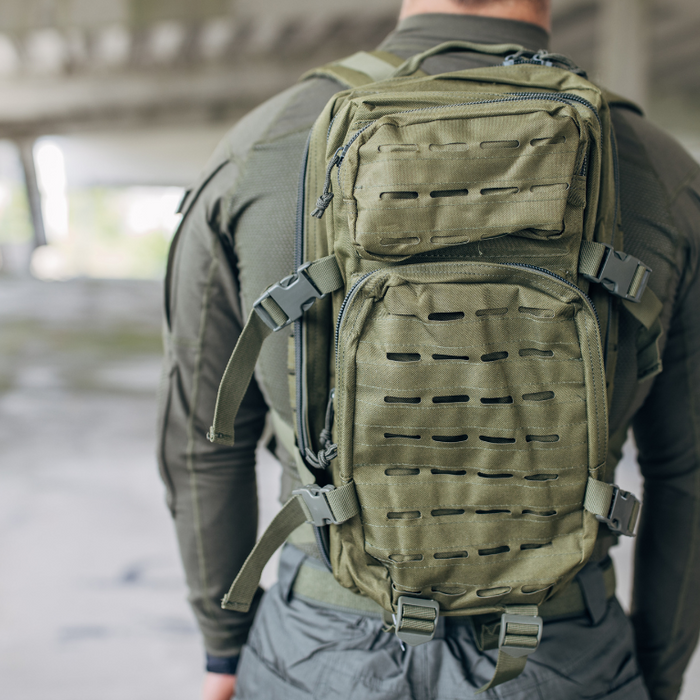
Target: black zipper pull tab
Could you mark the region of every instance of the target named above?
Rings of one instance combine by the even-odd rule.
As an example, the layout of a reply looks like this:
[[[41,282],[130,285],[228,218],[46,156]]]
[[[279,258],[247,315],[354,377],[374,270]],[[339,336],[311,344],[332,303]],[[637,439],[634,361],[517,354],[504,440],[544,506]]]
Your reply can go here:
[[[324,427],[319,436],[319,442],[322,448],[317,454],[307,448],[306,453],[307,461],[311,463],[315,468],[325,470],[330,466],[330,462],[337,457],[338,446],[332,442],[332,430],[334,419],[334,400],[335,388],[330,391],[326,412]]]
[[[343,148],[342,145],[335,153],[328,165],[325,179],[323,192],[316,202],[316,208],[312,211],[311,216],[321,219],[334,196],[330,190],[332,169],[341,163],[343,158],[342,154]]]

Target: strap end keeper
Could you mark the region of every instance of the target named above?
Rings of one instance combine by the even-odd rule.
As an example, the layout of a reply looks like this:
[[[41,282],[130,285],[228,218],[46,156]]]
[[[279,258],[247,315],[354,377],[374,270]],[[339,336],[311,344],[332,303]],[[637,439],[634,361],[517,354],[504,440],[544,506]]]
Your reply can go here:
[[[207,440],[212,443],[220,444],[230,446],[235,445],[234,436],[218,432],[215,431],[214,426],[211,426],[209,430],[206,435]]]
[[[237,612],[246,613],[249,611],[251,603],[242,603],[230,602],[227,594],[222,600],[221,604],[221,608],[227,610]]]

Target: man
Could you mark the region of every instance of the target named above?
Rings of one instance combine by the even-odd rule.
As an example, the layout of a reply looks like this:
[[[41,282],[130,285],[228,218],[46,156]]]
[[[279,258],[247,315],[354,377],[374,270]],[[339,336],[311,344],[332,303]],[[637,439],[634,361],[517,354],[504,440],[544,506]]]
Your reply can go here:
[[[293,238],[298,172],[308,131],[329,98],[342,87],[329,78],[315,77],[290,88],[244,118],[220,145],[202,182],[189,193],[182,207],[184,218],[171,251],[166,292],[166,389],[161,396],[160,465],[176,527],[193,605],[208,650],[204,700],[224,700],[234,693],[239,654],[245,642],[237,698],[468,698],[493,675],[495,651],[479,651],[476,628],[467,618],[447,618],[432,642],[403,652],[396,636],[382,632],[383,620],[368,606],[332,589],[313,545],[303,535],[283,551],[279,584],[262,599],[252,631],[253,615],[222,611],[219,603],[255,542],[257,514],[254,453],[270,407],[278,436],[291,425],[288,388],[279,368],[286,368],[287,336],[269,339],[236,421],[236,447],[213,446],[206,439],[221,375],[253,302],[264,289],[293,270]],[[593,560],[594,584],[577,580],[585,606],[548,623],[542,643],[520,677],[482,696],[568,700],[591,698],[671,700],[679,695],[683,672],[699,637],[700,604],[695,593],[700,576],[700,321],[696,312],[700,299],[700,168],[681,148],[630,107],[620,104],[612,109],[619,151],[624,248],[654,269],[649,285],[662,302],[661,337],[622,311],[610,428],[612,464],[616,462],[629,425],[634,427],[646,489],[638,540],[632,622],[606,591],[600,571],[609,571],[608,549],[616,539],[602,526]],[[495,44],[514,43],[533,50],[547,48],[550,11],[548,0],[404,0],[399,25],[380,48],[404,59],[451,39]],[[478,53],[458,52],[429,58],[421,67],[431,74],[497,64],[502,59]],[[282,500],[299,484],[292,458],[278,438],[276,452],[284,467]],[[658,375],[662,351],[664,371]]]

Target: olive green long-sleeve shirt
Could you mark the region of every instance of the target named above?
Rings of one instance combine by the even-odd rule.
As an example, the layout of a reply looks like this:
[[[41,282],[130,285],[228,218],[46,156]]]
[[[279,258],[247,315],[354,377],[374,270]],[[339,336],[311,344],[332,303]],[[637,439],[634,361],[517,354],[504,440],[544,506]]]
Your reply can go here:
[[[219,602],[255,542],[257,509],[254,454],[269,404],[284,416],[290,412],[287,383],[269,386],[253,381],[236,420],[236,447],[213,445],[204,438],[213,416],[217,387],[250,305],[264,289],[293,269],[293,238],[297,180],[307,133],[328,99],[340,88],[332,80],[316,78],[290,88],[245,117],[222,142],[203,178],[184,201],[183,218],[171,251],[166,289],[166,357],[159,426],[159,462],[175,524],[193,606],[209,655],[235,657],[245,640],[253,617],[221,610]],[[697,641],[700,624],[700,598],[695,594],[700,580],[700,275],[700,167],[671,139],[631,109],[616,108],[613,117],[619,147],[625,251],[642,259],[654,270],[649,285],[665,304],[661,316],[663,373],[643,379],[650,368],[641,350],[648,341],[640,324],[625,312],[621,313],[619,350],[610,420],[611,434],[623,435],[630,424],[634,428],[645,485],[644,505],[637,545],[633,613],[640,661],[653,700],[677,698],[684,670]],[[404,20],[381,47],[404,58],[451,39],[488,43],[516,43],[532,49],[546,48],[548,34],[535,26],[514,21],[454,15],[421,15]],[[499,59],[472,53],[454,53],[428,59],[422,68],[433,74],[495,63]],[[271,338],[260,362],[263,370],[286,355],[286,337]],[[599,555],[614,541],[602,537]],[[275,246],[264,247],[274,235]]]

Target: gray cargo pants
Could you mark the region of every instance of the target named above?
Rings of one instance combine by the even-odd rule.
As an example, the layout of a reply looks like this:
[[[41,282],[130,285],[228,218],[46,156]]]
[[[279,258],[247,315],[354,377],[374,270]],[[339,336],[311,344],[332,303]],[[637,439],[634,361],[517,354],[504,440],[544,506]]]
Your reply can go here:
[[[476,690],[493,676],[498,651],[479,652],[474,641],[473,630],[468,618],[441,618],[434,641],[403,651],[395,635],[382,632],[383,621],[363,614],[338,611],[300,599],[291,592],[302,554],[289,546],[282,553],[278,583],[264,596],[240,663],[236,700],[451,700],[507,698],[511,700],[650,700],[636,662],[631,624],[616,599],[609,600],[604,617],[593,627],[587,614],[569,620],[545,622],[542,643],[518,678],[475,697]]]

